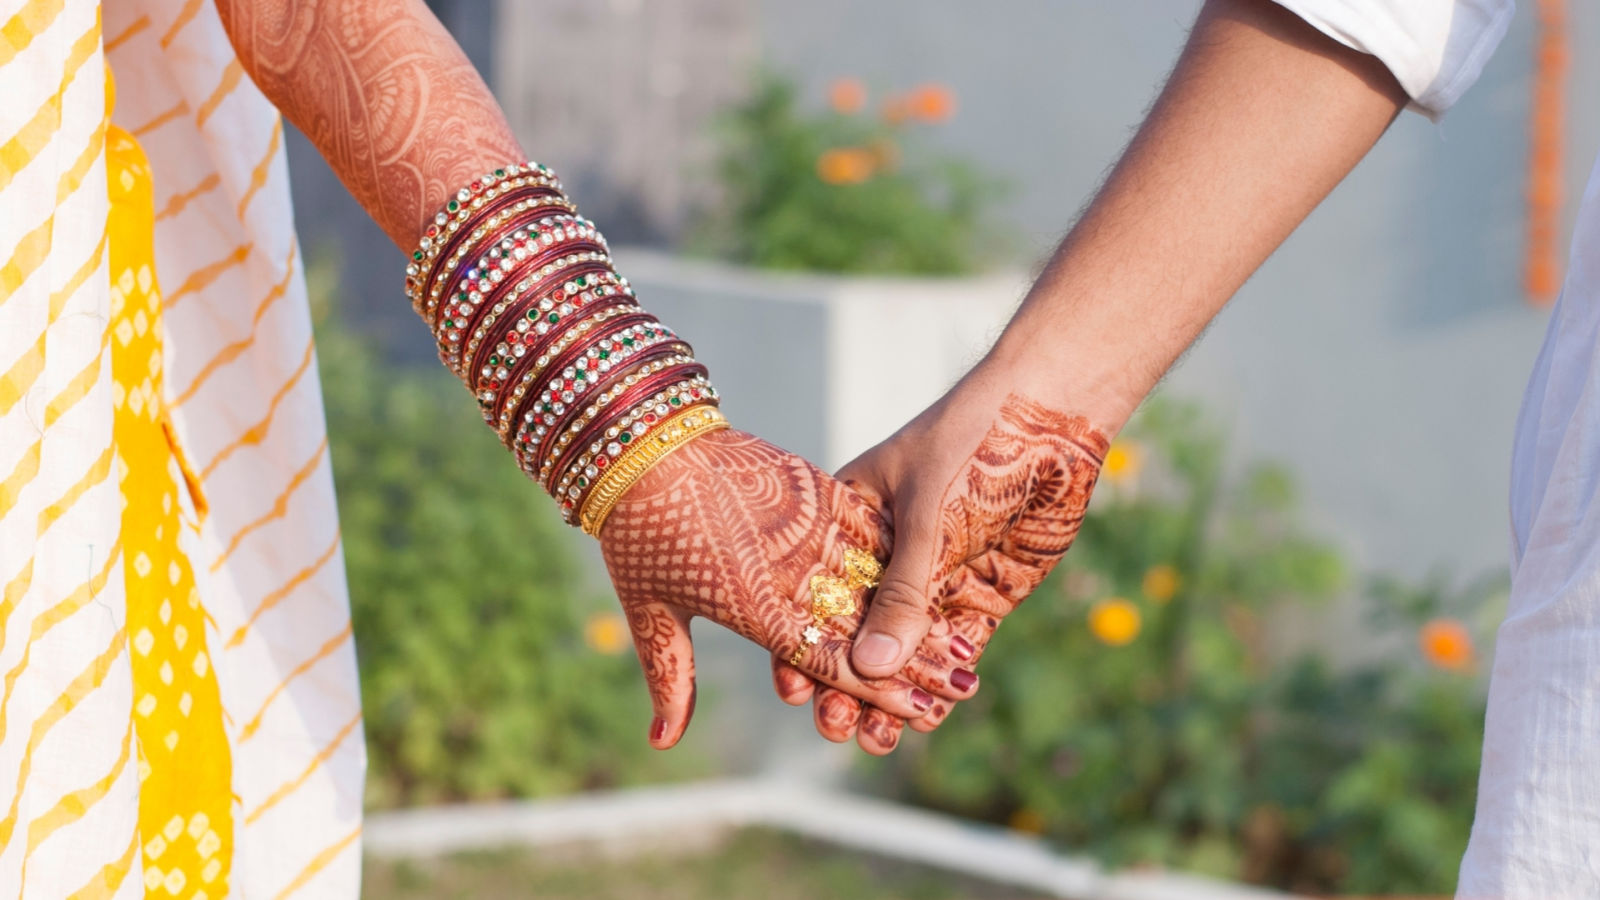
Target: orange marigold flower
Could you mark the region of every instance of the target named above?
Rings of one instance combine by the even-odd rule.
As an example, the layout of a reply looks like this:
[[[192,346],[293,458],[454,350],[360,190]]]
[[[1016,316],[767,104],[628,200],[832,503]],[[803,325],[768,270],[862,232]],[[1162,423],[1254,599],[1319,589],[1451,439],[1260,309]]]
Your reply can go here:
[[[1088,623],[1091,631],[1098,640],[1109,646],[1123,646],[1133,641],[1139,634],[1141,627],[1141,617],[1137,607],[1123,598],[1113,597],[1101,601],[1091,608],[1088,617]]]
[[[1474,654],[1473,642],[1467,628],[1459,621],[1447,618],[1439,618],[1427,622],[1419,631],[1419,644],[1424,657],[1434,666],[1448,670],[1462,670],[1471,664]]]
[[[829,104],[836,112],[847,115],[857,114],[864,109],[867,101],[867,90],[860,80],[852,78],[839,78],[830,85],[828,93]]]
[[[1141,587],[1145,596],[1156,602],[1161,603],[1169,601],[1177,592],[1183,580],[1175,567],[1167,564],[1160,564],[1150,568],[1143,577]]]
[[[924,122],[933,123],[942,123],[948,121],[955,113],[956,103],[954,94],[947,86],[930,83],[916,87],[907,97],[911,116]]]
[[[615,655],[624,651],[629,644],[630,637],[626,624],[620,615],[613,613],[597,613],[589,618],[585,625],[584,636],[586,644],[593,650],[608,655]]]
[[[820,156],[817,163],[817,172],[820,179],[830,185],[860,184],[870,178],[876,168],[876,155],[871,149],[858,147],[829,149]]]
[[[1130,483],[1136,479],[1142,464],[1143,450],[1138,444],[1126,441],[1113,442],[1108,450],[1102,466],[1102,473],[1108,480],[1119,484]]]

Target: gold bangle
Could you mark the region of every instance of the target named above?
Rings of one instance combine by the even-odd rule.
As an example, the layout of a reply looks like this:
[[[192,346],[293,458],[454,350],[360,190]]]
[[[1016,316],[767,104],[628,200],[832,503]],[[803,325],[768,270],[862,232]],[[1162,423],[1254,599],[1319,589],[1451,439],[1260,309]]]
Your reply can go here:
[[[701,435],[731,427],[725,416],[716,407],[704,405],[689,408],[665,420],[611,463],[585,500],[579,515],[581,529],[588,534],[597,536],[610,512],[628,489],[655,465],[671,453]]]

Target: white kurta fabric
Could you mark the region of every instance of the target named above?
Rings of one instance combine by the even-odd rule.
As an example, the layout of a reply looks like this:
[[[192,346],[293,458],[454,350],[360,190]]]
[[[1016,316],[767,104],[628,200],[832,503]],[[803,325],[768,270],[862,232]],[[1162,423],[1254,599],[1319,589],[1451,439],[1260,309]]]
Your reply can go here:
[[[104,80],[98,11],[94,3],[72,3],[51,11],[43,3],[0,3],[0,183],[0,636],[0,885],[12,896],[63,898],[95,885],[103,867],[113,869],[115,888],[91,895],[137,898],[143,894],[136,853],[138,780],[135,766],[117,765],[131,728],[132,703],[120,546],[120,493],[106,451],[111,444],[112,398],[105,339],[110,293],[103,241],[108,205],[104,159]],[[98,796],[76,819],[51,833],[44,826],[67,797],[93,786]],[[8,23],[24,16],[32,38],[19,48]]]
[[[1600,897],[1600,501],[1600,258],[1600,168],[1597,164],[1579,209],[1566,280],[1516,423],[1511,481],[1512,587],[1507,617],[1498,633],[1491,677],[1477,810],[1457,889],[1462,900],[1575,900]],[[1279,0],[1315,26],[1348,45],[1379,56],[1425,112],[1439,114],[1468,87],[1505,30],[1512,4],[1487,0]]]
[[[1413,108],[1434,118],[1456,102],[1477,78],[1504,35],[1514,11],[1514,0],[1275,0],[1320,31],[1347,46],[1380,58],[1412,100]]]
[[[83,0],[0,0],[0,678],[0,892],[31,897],[140,896],[137,772],[115,764],[133,715],[118,538],[121,499],[108,460],[113,405],[106,350],[109,291],[105,266],[104,57],[118,75],[117,122],[141,141],[151,159],[156,190],[158,276],[164,291],[165,382],[178,439],[193,475],[201,526],[188,552],[210,618],[206,638],[227,719],[235,797],[232,889],[237,896],[355,897],[358,889],[364,748],[346,591],[301,257],[293,231],[281,121],[243,72],[208,0],[106,0]]]

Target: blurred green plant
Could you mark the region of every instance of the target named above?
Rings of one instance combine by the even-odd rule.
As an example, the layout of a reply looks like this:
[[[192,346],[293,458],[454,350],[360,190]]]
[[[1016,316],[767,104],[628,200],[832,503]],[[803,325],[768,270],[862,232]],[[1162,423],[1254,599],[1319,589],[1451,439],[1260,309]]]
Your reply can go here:
[[[1001,185],[980,175],[968,162],[917,152],[914,128],[944,121],[954,114],[955,100],[946,87],[928,84],[885,100],[878,116],[868,115],[866,89],[856,81],[838,81],[830,92],[831,110],[813,113],[802,110],[795,85],[769,72],[760,76],[751,97],[727,114],[721,124],[722,147],[716,169],[721,193],[716,209],[701,224],[690,245],[697,250],[748,265],[779,269],[859,273],[947,275],[977,270],[999,246],[983,218]]]
[[[386,806],[553,794],[660,777],[663,764],[641,738],[651,715],[625,625],[610,598],[583,583],[577,534],[561,524],[550,503],[515,469],[458,384],[438,368],[404,369],[389,365],[319,302],[317,338],[361,679],[369,760],[368,803]],[[311,272],[313,296],[325,297],[332,280],[325,264]]]
[[[982,663],[986,686],[921,747],[892,762],[913,797],[924,804],[1045,834],[1115,865],[1167,865],[1308,892],[1448,892],[1472,819],[1484,705],[1466,625],[1442,613],[1482,605],[1501,591],[1493,579],[1451,592],[1441,578],[1411,589],[1391,580],[1370,585],[1377,612],[1370,633],[1404,634],[1413,640],[1371,662],[1330,664],[1315,647],[1295,647],[1290,634],[1308,618],[1283,614],[1351,591],[1353,578],[1334,548],[1309,536],[1298,522],[1292,479],[1280,468],[1263,465],[1226,477],[1222,441],[1193,406],[1155,400],[1109,453],[1096,503],[1063,567],[1001,628]]]

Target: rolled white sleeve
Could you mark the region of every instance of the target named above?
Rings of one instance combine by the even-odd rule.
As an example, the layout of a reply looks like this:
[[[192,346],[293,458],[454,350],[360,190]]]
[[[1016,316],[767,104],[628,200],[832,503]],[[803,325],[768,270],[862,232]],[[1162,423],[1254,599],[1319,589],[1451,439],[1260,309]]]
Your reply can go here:
[[[1503,37],[1514,11],[1514,0],[1274,0],[1324,34],[1353,49],[1376,56],[1388,68],[1412,100],[1412,106],[1432,118],[1443,114],[1474,82]]]

